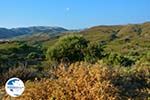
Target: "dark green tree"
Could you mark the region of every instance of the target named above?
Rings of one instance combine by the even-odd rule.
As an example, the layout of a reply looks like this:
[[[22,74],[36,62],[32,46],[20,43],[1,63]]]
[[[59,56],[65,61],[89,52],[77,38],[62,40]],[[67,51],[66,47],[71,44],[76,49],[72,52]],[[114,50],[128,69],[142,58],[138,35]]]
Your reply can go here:
[[[51,61],[55,61],[59,62],[63,61],[67,61],[71,62],[84,60],[84,51],[87,47],[88,46],[88,42],[83,36],[79,35],[69,35],[65,36],[59,39],[59,41],[53,46],[48,49],[47,54],[47,58],[51,60]]]
[[[84,60],[92,63],[95,62],[100,59],[104,57],[105,54],[104,53],[103,47],[104,48],[100,43],[89,43],[87,48],[84,54],[85,54],[84,57],[85,55]]]

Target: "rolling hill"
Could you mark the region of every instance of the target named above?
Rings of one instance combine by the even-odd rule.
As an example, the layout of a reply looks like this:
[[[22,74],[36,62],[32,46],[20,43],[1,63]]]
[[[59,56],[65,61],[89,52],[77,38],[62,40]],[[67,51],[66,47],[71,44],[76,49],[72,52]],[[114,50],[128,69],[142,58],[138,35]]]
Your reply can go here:
[[[4,82],[11,77],[15,76],[21,78],[25,83],[27,89],[24,93],[18,100],[27,98],[25,100],[34,99],[48,99],[46,98],[52,99],[70,97],[69,100],[76,97],[80,97],[79,99],[87,97],[92,94],[93,98],[105,98],[108,96],[115,95],[117,98],[110,98],[110,100],[119,98],[123,100],[131,99],[136,100],[140,100],[149,98],[150,88],[149,89],[150,63],[150,23],[148,22],[141,24],[115,25],[111,26],[97,26],[89,28],[84,30],[78,31],[69,31],[65,29],[60,29],[54,31],[54,28],[51,29],[46,27],[37,27],[26,29],[22,28],[9,30],[4,28],[3,27],[0,31],[4,33],[8,32],[9,34],[1,34],[2,37],[16,37],[17,40],[5,41],[0,42],[0,88],[0,98],[10,98],[4,91]],[[76,34],[74,35],[62,36],[68,34]],[[56,61],[63,61],[61,64]],[[63,58],[64,56],[65,60],[59,60]],[[84,95],[80,95],[80,93],[85,93]],[[96,62],[90,63],[95,60]],[[93,92],[88,92],[92,90]],[[75,85],[75,81],[77,84]],[[34,81],[32,80],[37,79]],[[42,91],[35,91],[40,90]]]
[[[46,33],[50,35],[53,34],[57,34],[62,33],[68,31],[67,29],[60,27],[56,27],[42,26],[32,26],[34,27],[29,27],[15,28],[10,29],[4,28],[0,28],[0,39],[8,39],[13,38],[18,36],[21,37],[28,35],[26,36],[30,35],[29,36],[37,34]]]
[[[118,52],[124,54],[128,54],[130,52],[137,53],[135,52],[140,52],[142,53],[150,51],[150,22],[146,22],[141,24],[136,24],[120,25],[102,26],[96,26],[83,30],[79,32],[75,32],[74,34],[82,34],[85,38],[91,42],[98,42],[104,44],[106,47],[106,51],[111,52]],[[58,37],[50,39],[49,40],[44,42],[45,46],[45,47],[53,45],[56,41],[57,43]]]
[[[106,51],[110,52],[119,52],[123,54],[127,54],[132,51],[133,53],[140,52],[148,52],[150,49],[150,22],[144,22],[146,23],[138,24],[118,25],[105,25],[96,26],[82,30],[79,31],[75,30],[71,31],[60,27],[48,27],[40,26],[36,27],[20,28],[7,29],[3,28],[0,29],[0,38],[6,38],[10,37],[14,39],[15,40],[23,40],[34,43],[38,43],[41,42],[45,48],[46,48],[52,45],[56,42],[57,42],[58,38],[66,34],[82,34],[85,38],[91,42],[99,42],[105,45],[106,47]],[[6,33],[8,34],[3,34]]]

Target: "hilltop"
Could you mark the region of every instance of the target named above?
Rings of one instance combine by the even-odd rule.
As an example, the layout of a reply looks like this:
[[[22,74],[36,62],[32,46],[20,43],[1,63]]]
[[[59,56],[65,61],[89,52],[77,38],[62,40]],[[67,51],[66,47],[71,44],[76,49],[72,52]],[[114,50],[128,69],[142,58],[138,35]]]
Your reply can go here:
[[[8,39],[13,38],[19,36],[26,36],[27,35],[32,36],[32,35],[45,33],[49,34],[49,35],[62,33],[68,31],[67,29],[60,27],[56,27],[42,26],[33,26],[31,27],[27,27],[13,28],[9,29],[5,28],[0,28],[0,39]]]

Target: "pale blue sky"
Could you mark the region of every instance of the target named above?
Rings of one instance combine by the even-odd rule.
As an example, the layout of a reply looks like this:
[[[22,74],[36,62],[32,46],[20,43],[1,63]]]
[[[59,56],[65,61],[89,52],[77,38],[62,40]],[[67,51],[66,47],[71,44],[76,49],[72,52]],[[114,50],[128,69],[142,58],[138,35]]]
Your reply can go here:
[[[150,21],[150,0],[0,0],[0,27],[5,27],[10,28],[15,27],[40,26],[59,26],[72,29],[80,28],[84,28],[99,25],[105,25],[120,24],[137,23],[141,23],[146,21]]]

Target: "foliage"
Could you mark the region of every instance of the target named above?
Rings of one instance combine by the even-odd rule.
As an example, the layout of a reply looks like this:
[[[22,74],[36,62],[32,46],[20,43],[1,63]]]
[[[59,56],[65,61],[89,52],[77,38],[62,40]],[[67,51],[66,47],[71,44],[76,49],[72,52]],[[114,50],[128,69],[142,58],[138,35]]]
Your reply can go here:
[[[89,43],[83,36],[77,35],[67,35],[69,36],[65,36],[61,38],[60,39],[56,44],[48,49],[47,54],[48,58],[53,61],[59,62],[64,61],[73,62],[77,61],[81,61],[96,62],[97,60],[102,58],[103,56],[103,46],[98,43]]]
[[[36,72],[31,70],[32,69],[28,69],[22,66],[19,67],[12,68],[8,68],[10,69],[5,73],[2,73],[0,76],[0,80],[1,78],[0,82],[1,84],[6,83],[6,82],[9,78],[16,77],[20,78],[25,81],[30,79],[34,79],[36,76],[35,77],[36,73],[35,75]]]
[[[133,25],[99,26],[90,28],[77,33],[75,34],[83,34],[81,35],[75,35],[71,33],[65,36],[58,36],[48,39],[44,37],[38,42],[37,37],[31,38],[25,42],[24,41],[0,42],[0,80],[2,84],[10,77],[18,77],[24,80],[24,81],[28,80],[26,83],[26,90],[23,95],[19,99],[24,99],[28,100],[32,99],[39,100],[54,99],[58,100],[62,99],[75,100],[85,100],[89,99],[108,100],[147,100],[150,96],[150,43],[150,30],[150,23],[146,23],[138,25]],[[36,77],[39,79],[43,78],[40,82],[40,80],[31,81]],[[31,43],[31,39],[36,39],[37,41]],[[86,61],[86,63],[80,63],[76,61]],[[56,65],[61,63],[59,62],[64,62],[59,66]],[[98,61],[100,62],[97,64],[93,64]],[[25,67],[20,66],[21,63]],[[44,58],[47,56],[48,60]],[[8,98],[7,94],[5,97]],[[72,64],[69,66],[67,65]]]
[[[27,59],[34,59],[39,58],[40,54],[39,56],[39,53],[35,52],[32,52],[27,55]]]
[[[123,99],[124,100],[126,100],[130,98],[132,100],[148,100],[148,99],[150,96],[150,68],[149,66],[135,66],[130,69],[117,69],[118,72],[117,73],[116,77],[114,78],[112,82],[113,82],[114,86],[118,88],[120,91],[121,89],[120,94]]]
[[[108,65],[113,66],[119,65],[120,66],[126,66],[124,67],[129,66],[130,66],[134,64],[135,63],[134,60],[127,56],[124,56],[117,53],[109,53],[111,54],[107,54],[105,59],[104,60]]]
[[[81,65],[78,63],[74,64],[73,64],[67,69],[66,70],[64,65],[60,65],[56,71],[54,71],[56,77],[57,78],[52,80],[48,79],[43,79],[42,81],[28,82],[26,84],[26,90],[23,95],[19,98],[17,99],[22,99],[26,100],[33,99],[38,100],[42,99],[47,100],[51,99],[60,100],[64,100],[62,99],[68,100],[72,100],[72,99],[76,100],[99,99],[103,99],[112,100],[117,98],[117,92],[118,90],[110,83],[109,79],[104,80],[103,77],[107,76],[110,77],[107,75],[105,75],[110,73],[109,71],[107,72],[108,69],[102,68],[102,69],[96,66],[92,67],[94,68],[89,68]],[[101,75],[101,72],[105,73]],[[105,72],[106,70],[106,74]]]
[[[72,64],[66,68],[65,65],[61,64],[59,66],[56,70],[53,71],[53,77],[50,79],[44,79],[40,81],[35,80],[34,82],[28,81],[26,83],[26,89],[22,96],[18,98],[15,99],[18,100],[22,99],[27,100],[31,100],[29,99],[38,100],[42,99],[47,100],[53,99],[56,100],[64,100],[62,99],[69,100],[73,100],[71,99],[78,100],[108,100],[147,100],[150,94],[150,82],[149,78],[150,74],[150,67],[139,66],[134,68],[134,67],[130,69],[124,68],[111,68],[107,66],[105,66],[101,64],[92,64],[80,62],[75,62],[77,63]],[[8,98],[8,94],[7,96],[6,94],[4,98]]]
[[[87,46],[88,45],[88,41],[81,36],[79,35],[69,35],[65,36],[59,39],[59,40],[54,46],[49,48],[47,52],[47,55],[50,60],[55,61],[61,62],[62,61],[67,61],[65,60],[72,62],[76,61],[80,61],[84,59],[84,50]]]
[[[150,52],[147,52],[141,56],[140,55],[140,59],[136,62],[136,65],[143,66],[150,66]]]
[[[43,51],[39,48],[34,46],[30,46],[29,44],[23,42],[19,43],[21,42],[16,42],[18,43],[17,46],[15,46],[7,48],[7,47],[0,50],[0,68],[1,68],[0,72],[2,73],[6,71],[10,68],[14,66],[18,66],[20,63],[26,65],[26,64],[29,65],[34,62],[36,62],[36,64],[38,64],[41,62],[38,60],[42,60],[44,58],[43,55]],[[8,44],[11,45],[11,44],[12,43]]]
[[[103,49],[104,47],[98,43],[92,43],[88,44],[88,47],[86,49],[85,54],[84,52],[85,56],[84,54],[84,60],[88,62],[96,62],[98,60],[103,58],[105,54]]]

